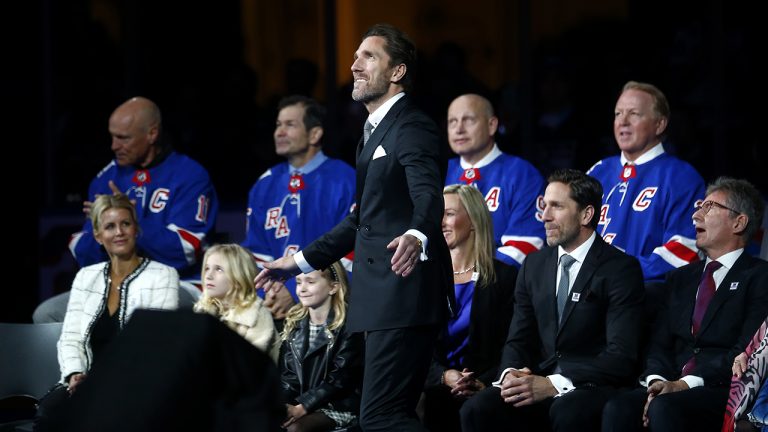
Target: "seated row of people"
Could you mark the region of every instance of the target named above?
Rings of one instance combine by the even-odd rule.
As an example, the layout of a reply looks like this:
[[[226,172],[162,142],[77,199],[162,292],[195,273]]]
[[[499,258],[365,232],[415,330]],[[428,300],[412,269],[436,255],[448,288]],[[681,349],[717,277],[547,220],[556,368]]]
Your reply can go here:
[[[354,247],[356,264],[349,319],[352,332],[366,332],[360,420],[366,430],[418,429],[410,414],[426,376],[436,334],[440,333],[459,354],[469,328],[462,323],[444,332],[440,325],[448,310],[456,314],[456,279],[450,280],[448,249],[439,227],[440,197],[439,137],[433,121],[417,109],[405,92],[412,87],[409,67],[415,60],[413,43],[399,30],[387,25],[375,25],[364,35],[351,68],[356,82],[351,96],[365,105],[369,115],[358,152],[357,206],[352,214],[306,248],[288,243],[253,281],[257,287],[293,274],[327,268]],[[493,410],[496,416],[517,415],[508,403],[547,410],[546,402],[565,408],[556,423],[567,425],[601,407],[616,385],[633,373],[632,362],[638,360],[642,309],[642,273],[636,260],[605,244],[604,239],[628,250],[613,231],[596,233],[598,220],[603,218],[604,232],[618,209],[658,217],[655,224],[675,223],[665,204],[678,202],[664,185],[637,183],[639,164],[664,159],[660,139],[668,120],[668,111],[657,95],[630,82],[616,105],[614,131],[625,158],[636,164],[619,165],[621,183],[608,194],[620,201],[604,206],[602,189],[596,180],[574,171],[559,172],[552,178],[534,218],[539,217],[549,248],[536,252],[538,242],[524,235],[502,241],[508,252],[517,248],[526,256],[517,279],[516,304],[500,366],[504,370],[491,387],[485,388],[461,407],[463,425],[470,429],[476,420],[493,422],[495,417],[481,415],[488,403],[502,403],[503,409]],[[651,251],[676,264],[697,258],[684,250],[695,235],[690,224],[684,226],[690,233],[677,235]],[[282,206],[268,208],[265,226],[274,226],[276,235],[287,236]],[[131,136],[115,131],[113,143],[118,163],[127,161]],[[158,214],[170,205],[167,191],[153,191],[148,210]],[[571,410],[585,386],[601,388],[586,409]],[[306,188],[302,174],[289,178],[290,202],[300,202],[301,191]],[[462,367],[458,385],[467,384],[461,394],[479,388],[469,367]],[[150,171],[138,169],[131,180],[144,193]],[[487,150],[476,162],[499,159],[491,139],[481,143]],[[188,242],[191,234],[172,224],[162,225]],[[477,166],[464,167],[463,177],[481,179]],[[502,190],[490,188],[483,197],[490,205]],[[199,199],[197,216],[206,219],[208,202]],[[623,198],[633,185],[643,187],[636,197]],[[100,181],[119,193],[125,188],[111,185],[105,175]],[[276,147],[290,145],[290,137],[278,142],[276,134]],[[284,291],[279,285],[267,291],[273,296]],[[143,138],[152,138],[152,128],[140,131]],[[644,236],[650,237],[662,230],[646,230]],[[469,267],[453,268],[461,276]],[[456,143],[466,142],[458,130]],[[522,197],[523,209],[531,200]],[[680,212],[687,217],[684,201]]]
[[[549,247],[528,257],[520,271],[493,258],[492,222],[481,193],[468,185],[452,185],[444,189],[443,234],[451,252],[457,311],[441,333],[424,392],[424,423],[435,430],[485,430],[513,422],[535,429],[546,421],[553,429],[570,428],[616,430],[651,425],[655,431],[671,425],[680,430],[704,430],[723,416],[730,382],[731,360],[741,353],[768,312],[768,264],[742,252],[762,217],[762,197],[747,181],[722,178],[709,187],[706,199],[692,216],[697,229],[696,246],[707,254],[707,260],[668,273],[665,285],[667,299],[656,305],[660,312],[646,357],[642,358],[644,288],[637,260],[604,243],[594,232],[602,188],[594,178],[568,169],[551,175],[545,194],[543,215]],[[203,258],[204,291],[194,310],[215,315],[256,346],[275,358],[282,339],[284,386],[289,403],[284,426],[292,430],[324,430],[353,422],[361,374],[362,334],[345,331],[346,272],[340,263],[296,278],[300,302],[289,311],[282,335],[279,339],[270,314],[252,286],[258,269],[249,252],[237,244],[210,247]],[[176,308],[178,277],[174,269],[138,256],[136,242],[139,229],[133,204],[125,195],[102,195],[95,201],[90,215],[95,239],[107,250],[110,261],[83,268],[76,277],[59,347],[62,381],[59,398],[75,391],[100,351],[115,338],[135,308]],[[637,390],[624,392],[642,363],[646,367]],[[50,395],[40,412],[57,399]]]
[[[703,198],[704,182],[691,166],[665,152],[663,141],[671,110],[664,94],[652,84],[630,82],[625,85],[616,104],[614,134],[622,155],[597,162],[588,172],[599,179],[605,190],[597,232],[606,240],[639,259],[646,282],[660,282],[666,271],[697,260],[692,225],[684,221],[696,202]],[[184,282],[196,280],[196,265],[215,224],[218,208],[216,193],[203,166],[172,151],[162,137],[160,109],[151,101],[142,97],[130,99],[116,109],[108,121],[116,158],[95,178],[89,189],[88,200],[105,193],[124,193],[135,200],[144,232],[139,238],[139,247],[146,256],[179,270]],[[326,112],[322,105],[304,96],[289,96],[280,101],[274,135],[276,153],[287,160],[270,168],[260,176],[249,192],[246,235],[242,243],[259,261],[268,261],[297,252],[343,219],[354,205],[354,170],[342,161],[326,157],[322,148]],[[519,268],[526,256],[544,245],[541,200],[545,183],[538,170],[522,158],[501,152],[493,139],[499,126],[490,101],[479,95],[469,94],[457,97],[447,109],[447,135],[451,150],[460,157],[449,160],[445,184],[469,184],[481,190],[492,216],[496,258]],[[104,258],[87,223],[70,241],[70,249],[80,265],[89,265]],[[292,278],[285,282],[289,290],[267,290],[266,302],[274,316],[281,319],[297,299]],[[44,303],[35,313],[35,322],[63,320],[67,294]],[[194,299],[187,290],[181,290],[181,305],[191,305]],[[85,202],[84,211],[88,212],[91,200]]]
[[[598,181],[579,173],[554,173],[545,194],[545,220],[548,248],[527,257],[517,279],[515,311],[499,367],[498,380],[464,404],[460,412],[463,431],[498,430],[514,423],[516,430],[540,430],[546,426],[553,430],[640,430],[645,426],[653,430],[720,430],[731,383],[731,361],[745,348],[753,333],[768,315],[768,263],[744,253],[744,247],[761,222],[765,206],[759,193],[746,181],[720,178],[708,188],[706,199],[693,214],[697,247],[705,253],[707,259],[669,272],[663,285],[667,296],[654,306],[660,310],[648,348],[642,348],[644,290],[637,259],[606,245],[594,231],[601,190]]]

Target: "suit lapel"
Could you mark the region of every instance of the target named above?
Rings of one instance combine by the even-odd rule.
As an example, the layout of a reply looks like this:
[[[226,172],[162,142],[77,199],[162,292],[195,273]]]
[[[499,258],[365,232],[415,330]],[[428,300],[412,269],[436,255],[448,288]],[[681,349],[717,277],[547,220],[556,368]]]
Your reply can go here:
[[[364,146],[362,136],[358,145],[358,153],[356,163],[356,172],[357,208],[360,208],[368,167],[375,150],[380,144],[402,110],[406,105],[407,96],[404,96],[393,105],[373,132],[367,142]]]
[[[748,261],[749,257],[744,251],[728,272],[720,285],[717,289],[714,296],[709,304],[705,313],[698,334],[704,332],[715,316],[722,305],[740,289],[747,289],[740,279],[744,270],[749,267]],[[731,289],[731,284],[735,284],[735,289]]]
[[[554,343],[557,333],[557,322],[558,322],[556,293],[557,289],[556,285],[557,281],[558,257],[558,247],[550,247],[549,252],[542,269],[542,274],[545,275],[541,293],[532,293],[538,300],[535,306],[538,311],[542,311],[543,318],[540,322],[549,323],[554,323],[549,327],[549,331],[542,331],[542,334],[549,335]]]
[[[593,244],[587,254],[569,294],[560,323],[558,334],[562,331],[573,309],[578,303],[578,301],[573,301],[574,297],[582,301],[581,296],[592,276],[598,267],[598,264],[601,258],[601,254],[604,244],[600,236],[596,236]]]

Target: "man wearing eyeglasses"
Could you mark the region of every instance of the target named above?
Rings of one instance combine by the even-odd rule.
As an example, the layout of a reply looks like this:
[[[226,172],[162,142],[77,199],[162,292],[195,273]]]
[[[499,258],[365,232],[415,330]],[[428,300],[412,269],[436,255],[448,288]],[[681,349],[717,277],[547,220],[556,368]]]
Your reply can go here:
[[[666,152],[662,142],[670,118],[670,107],[664,94],[656,87],[650,84],[630,81],[624,87],[615,107],[614,118],[614,135],[622,154],[598,161],[587,173],[601,181],[604,192],[598,231],[605,241],[639,259],[646,282],[661,282],[666,272],[699,259],[694,242],[695,231],[689,217],[695,205],[704,195],[704,181],[692,166]]]
[[[765,205],[759,192],[746,181],[720,177],[708,188],[705,201],[699,205],[693,215],[697,248],[704,252],[706,259],[669,272],[664,283],[670,297],[660,305],[660,314],[648,352],[646,369],[639,379],[641,387],[610,400],[603,412],[603,431],[640,431],[643,424],[654,431],[720,431],[730,386],[732,361],[744,348],[768,313],[768,262],[744,253],[744,249],[762,222]]]

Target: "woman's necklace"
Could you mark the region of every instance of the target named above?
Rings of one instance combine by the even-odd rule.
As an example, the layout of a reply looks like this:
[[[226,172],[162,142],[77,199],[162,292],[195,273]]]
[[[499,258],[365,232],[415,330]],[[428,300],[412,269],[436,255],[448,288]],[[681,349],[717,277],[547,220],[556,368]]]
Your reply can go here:
[[[474,269],[476,265],[474,263],[473,265],[463,270],[457,271],[453,271],[454,276],[455,275],[459,275],[464,274]]]

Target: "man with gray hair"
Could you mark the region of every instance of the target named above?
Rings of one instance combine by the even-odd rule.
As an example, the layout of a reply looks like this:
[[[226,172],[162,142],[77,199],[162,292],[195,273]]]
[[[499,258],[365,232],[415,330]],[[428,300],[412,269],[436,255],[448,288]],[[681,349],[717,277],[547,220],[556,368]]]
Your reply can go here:
[[[720,430],[731,383],[732,361],[743,350],[768,313],[768,262],[745,253],[745,247],[762,222],[765,205],[759,192],[748,181],[721,177],[708,187],[706,197],[693,214],[696,234],[696,247],[705,253],[706,260],[687,265],[668,273],[664,287],[668,294],[667,300],[658,305],[660,311],[646,359],[646,369],[639,379],[641,386],[609,401],[603,412],[603,431],[640,431],[644,425],[654,431],[707,430]]]

